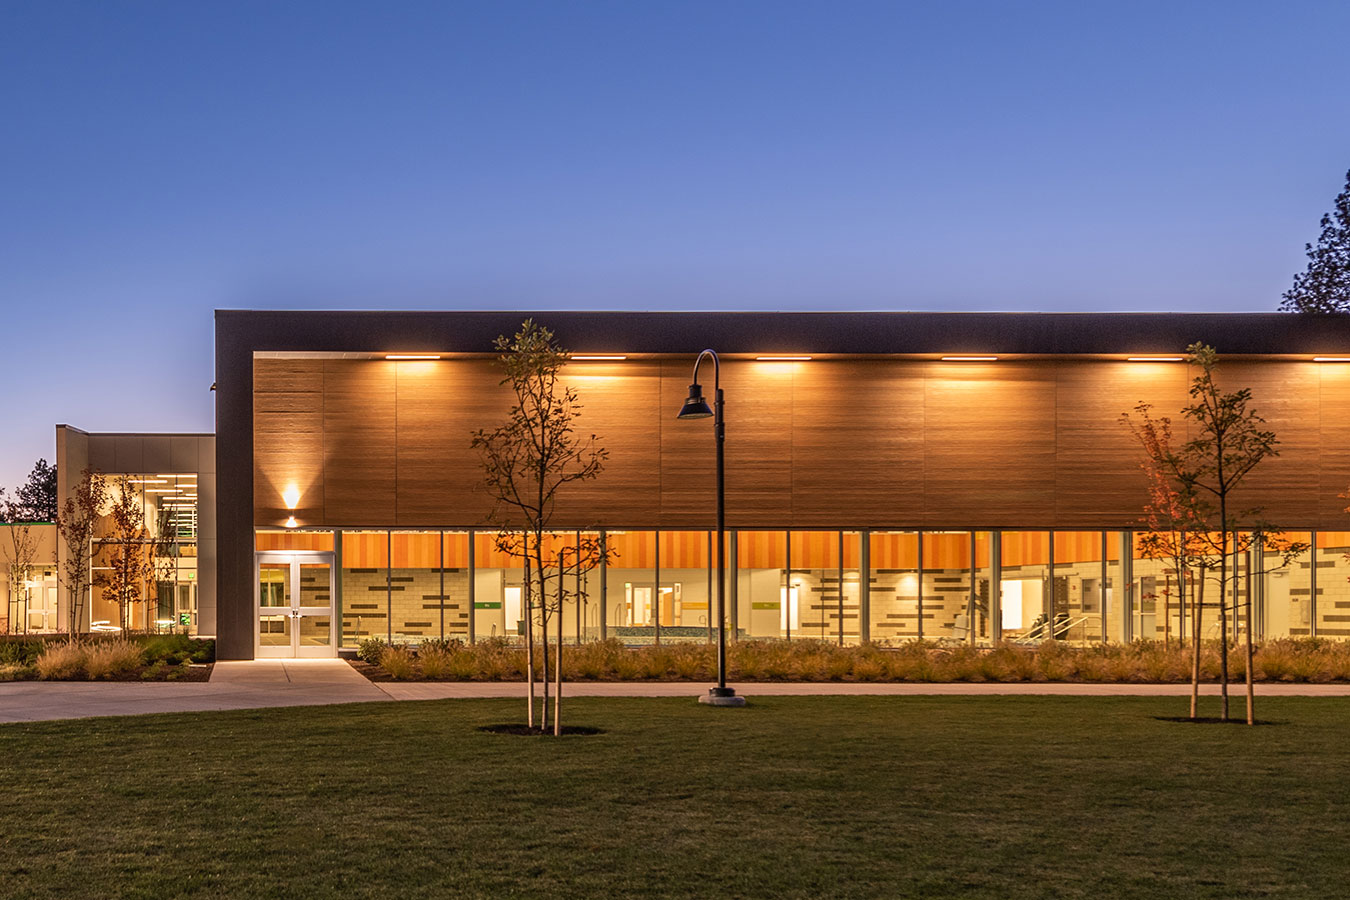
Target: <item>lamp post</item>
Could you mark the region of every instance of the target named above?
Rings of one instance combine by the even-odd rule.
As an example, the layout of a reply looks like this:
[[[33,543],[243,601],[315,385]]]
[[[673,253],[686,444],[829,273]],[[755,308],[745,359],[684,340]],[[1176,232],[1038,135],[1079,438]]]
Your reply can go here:
[[[726,685],[725,545],[724,414],[724,399],[720,383],[720,361],[714,350],[706,349],[698,356],[694,365],[689,394],[677,416],[681,420],[713,417],[716,452],[716,506],[717,574],[717,685],[699,698],[699,702],[717,706],[743,706],[747,701]],[[698,379],[699,366],[705,358],[711,358],[714,369],[714,405],[711,410],[703,396]]]

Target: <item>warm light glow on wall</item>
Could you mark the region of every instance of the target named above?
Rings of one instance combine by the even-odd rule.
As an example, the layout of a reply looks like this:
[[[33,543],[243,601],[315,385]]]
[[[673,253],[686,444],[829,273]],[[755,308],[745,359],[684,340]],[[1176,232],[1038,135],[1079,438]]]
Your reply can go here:
[[[779,356],[757,356],[756,361],[784,362],[799,361],[810,361],[813,357],[804,355],[796,356],[783,355]]]
[[[571,355],[569,359],[575,361],[622,361],[627,359],[627,355]]]
[[[388,354],[383,357],[387,360],[392,360],[396,361],[403,360],[438,360],[442,358],[438,355],[434,354]]]
[[[282,497],[287,509],[294,510],[298,505],[301,495],[298,487],[294,485],[289,485],[282,493]]]
[[[285,523],[285,528],[295,528],[299,526],[296,519],[292,514]]]
[[[1180,356],[1139,357],[1127,357],[1127,361],[1134,362],[1180,362],[1184,360],[1184,357]]]
[[[1313,361],[1321,363],[1345,363],[1350,362],[1350,357],[1314,357]]]
[[[965,362],[988,361],[996,361],[1000,358],[996,356],[942,356],[941,361]]]

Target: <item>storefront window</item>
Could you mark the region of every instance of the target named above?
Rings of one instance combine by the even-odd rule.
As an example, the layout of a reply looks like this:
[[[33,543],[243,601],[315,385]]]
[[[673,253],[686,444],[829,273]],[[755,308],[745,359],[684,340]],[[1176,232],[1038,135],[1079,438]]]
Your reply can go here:
[[[390,535],[388,531],[344,531],[341,535],[342,554],[340,579],[342,602],[342,647],[356,647],[364,638],[377,637],[393,642],[394,636],[390,613],[390,582],[389,557]]]
[[[196,474],[156,474],[103,475],[111,499],[95,530],[92,565],[93,585],[89,614],[91,630],[106,632],[120,630],[196,633],[198,625],[197,591],[198,505]],[[119,602],[116,569],[131,556],[139,560],[134,567],[142,580],[131,591],[122,590]],[[110,508],[126,496],[132,515],[119,526]]]
[[[920,590],[919,565],[919,532],[873,532],[869,535],[871,588],[870,593],[870,635],[874,642],[888,644],[923,637],[923,600]]]

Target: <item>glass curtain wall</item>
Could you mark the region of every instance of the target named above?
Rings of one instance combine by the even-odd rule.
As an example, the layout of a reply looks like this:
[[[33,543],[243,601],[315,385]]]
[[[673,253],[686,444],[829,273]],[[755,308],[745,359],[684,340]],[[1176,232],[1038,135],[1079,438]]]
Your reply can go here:
[[[839,644],[858,644],[861,639],[862,591],[860,567],[863,534],[855,531],[845,531],[840,535],[841,553],[841,582],[840,587],[841,613],[839,623],[838,640]]]
[[[522,640],[525,634],[524,569],[522,560],[497,549],[495,532],[476,532],[472,537],[474,598],[473,605],[474,638]],[[465,551],[469,543],[466,536]]]
[[[389,534],[389,575],[388,582],[390,627],[393,642],[419,643],[424,637],[441,637],[444,608],[442,581],[442,539],[439,531],[409,531],[395,530]]]
[[[707,640],[712,623],[715,573],[715,556],[712,545],[713,533],[705,531],[660,531],[659,535],[660,587],[659,596],[662,610],[670,609],[669,626],[663,621],[662,640],[703,642]]]
[[[395,638],[391,614],[390,548],[392,535],[386,530],[342,531],[341,536],[341,567],[339,577],[342,606],[342,647],[357,647],[362,639],[377,637],[393,642]]]
[[[1055,609],[1053,593],[1050,533],[1045,531],[1003,531],[1001,537],[1001,600],[1000,621],[1003,640],[1013,643],[1038,643],[1051,637],[1052,633],[1066,634],[1068,620],[1064,611]],[[1052,619],[1056,622],[1053,630],[1050,623]]]
[[[1315,536],[1316,551],[1318,635],[1338,639],[1350,638],[1350,561],[1346,560],[1350,552],[1350,532],[1319,532]]]
[[[800,633],[801,595],[795,588],[789,593],[786,577],[787,533],[783,531],[738,531],[737,536],[737,569],[734,575],[737,581],[738,621],[741,629],[750,639],[784,638]]]
[[[862,609],[862,540],[868,540],[868,634],[878,644],[915,640],[986,644],[999,635],[1010,642],[1036,643],[1049,635],[1076,644],[1109,641],[1190,639],[1200,580],[1181,572],[1167,553],[1149,556],[1136,533],[1084,531],[927,532],[737,531],[735,555],[728,551],[728,612],[742,636],[757,639],[816,639],[845,644],[859,641]],[[520,560],[497,551],[493,534],[384,529],[340,532],[339,598],[343,647],[354,647],[364,636],[414,644],[428,637],[521,637],[524,571]],[[713,632],[715,556],[708,531],[608,532],[613,557],[605,568],[570,575],[562,628],[568,641],[594,640],[603,632],[628,644],[708,640]],[[1350,532],[1288,532],[1281,537],[1317,545],[1281,568],[1279,553],[1247,546],[1246,534],[1232,555],[1226,598],[1229,637],[1241,639],[1251,605],[1261,639],[1294,636],[1350,637]],[[134,542],[154,574],[128,613],[128,628],[183,628],[168,612],[185,612],[195,629],[195,555],[194,521],[138,485],[170,482],[155,479],[132,487],[158,537]],[[104,531],[96,541],[93,622],[103,631],[120,626],[120,610],[103,592],[119,545]],[[333,532],[261,529],[256,532],[257,551],[335,551]],[[1220,629],[1217,572],[1205,580],[1203,628],[1205,639],[1217,639]],[[559,532],[549,540],[570,546],[600,533]]]
[[[463,531],[441,532],[441,581],[439,585],[439,594],[434,601],[426,601],[437,606],[436,612],[442,638],[470,639],[470,565],[469,554],[470,534]]]
[[[1293,557],[1287,565],[1281,566],[1283,555],[1277,552],[1265,552],[1263,585],[1264,631],[1266,638],[1311,636],[1312,630],[1313,599],[1312,594],[1313,582],[1312,553],[1306,551]],[[1290,541],[1310,543],[1313,535],[1308,532],[1285,532],[1277,537]],[[1328,580],[1331,570],[1324,569],[1317,572],[1317,587],[1320,593],[1324,588],[1323,581]]]
[[[798,620],[794,628],[794,636],[810,639],[836,641],[840,630],[845,601],[842,586],[839,536],[837,532],[795,531],[789,533],[790,565],[790,584],[797,594]],[[856,620],[856,599],[853,611]]]
[[[1175,553],[1164,550],[1151,550],[1143,541],[1143,535],[1137,533],[1132,536],[1134,549],[1132,562],[1133,578],[1133,600],[1130,627],[1133,639],[1167,641],[1175,638],[1181,631],[1181,620],[1183,616],[1182,589],[1185,576],[1178,568]],[[1210,597],[1206,599],[1214,602],[1213,609],[1217,613],[1217,580],[1205,585]],[[1168,542],[1179,546],[1181,539],[1179,535]]]
[[[1056,615],[1062,620],[1055,637],[1078,645],[1102,641],[1105,627],[1105,611],[1109,604],[1108,589],[1103,572],[1103,533],[1098,531],[1055,531],[1053,535],[1054,548],[1053,567]]]
[[[197,535],[198,509],[197,476],[193,474],[116,474],[102,476],[113,502],[128,494],[138,522],[130,531],[118,532],[110,511],[100,517],[95,527],[91,565],[93,580],[89,613],[91,631],[115,631],[124,630],[196,633],[198,625],[197,598]],[[143,574],[143,583],[136,586],[133,599],[119,603],[110,590],[118,563],[134,557],[140,559],[136,569]],[[55,626],[55,609],[40,620]],[[15,621],[33,620],[31,607]]]
[[[923,532],[923,558],[922,587],[926,614],[931,596],[933,619],[925,621],[925,638],[931,621],[933,639],[946,642],[979,644],[991,641],[990,583],[992,575],[991,546],[995,536],[988,532],[952,531]]]
[[[931,629],[925,634],[924,619],[933,617],[931,609],[925,614],[919,576],[919,532],[872,532],[869,536],[869,545],[871,588],[870,595],[870,635],[875,643],[890,644],[933,636]]]
[[[628,644],[639,645],[660,641],[661,626],[674,626],[674,590],[672,582],[658,583],[659,571],[658,548],[655,531],[610,531],[607,537],[611,552],[607,575],[608,586],[607,633]],[[661,588],[668,585],[670,589],[663,595]]]

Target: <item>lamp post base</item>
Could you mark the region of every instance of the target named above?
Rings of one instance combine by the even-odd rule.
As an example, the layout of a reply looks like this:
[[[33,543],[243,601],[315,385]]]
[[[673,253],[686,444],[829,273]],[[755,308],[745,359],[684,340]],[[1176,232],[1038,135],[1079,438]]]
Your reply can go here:
[[[738,696],[732,688],[723,688],[713,687],[707,693],[699,696],[698,701],[702,704],[717,706],[737,707],[746,705],[746,697]]]

